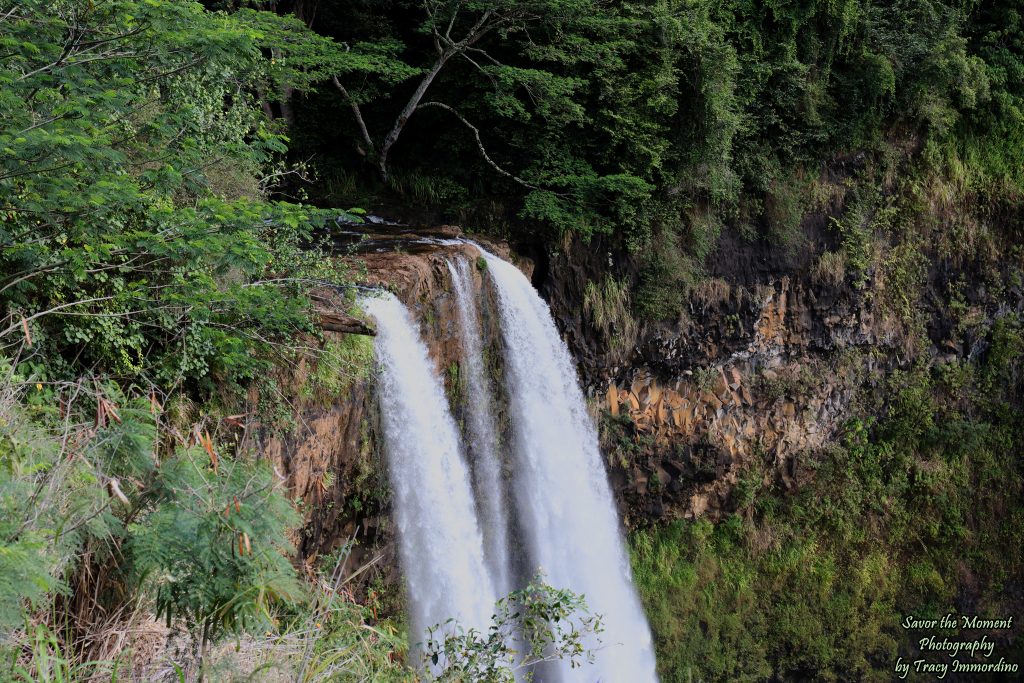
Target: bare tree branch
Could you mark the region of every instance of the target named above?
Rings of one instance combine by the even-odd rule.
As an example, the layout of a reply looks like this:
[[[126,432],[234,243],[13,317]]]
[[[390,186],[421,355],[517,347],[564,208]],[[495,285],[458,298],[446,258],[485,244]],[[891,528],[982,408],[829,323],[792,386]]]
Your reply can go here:
[[[487,9],[467,32],[460,41],[454,42],[446,35],[440,40],[448,45],[440,53],[436,61],[425,75],[397,118],[391,130],[382,143],[378,159],[378,168],[382,179],[386,182],[389,178],[388,157],[390,150],[397,141],[407,122],[420,105],[421,100],[432,83],[451,57],[463,53],[494,29],[510,21],[513,17],[498,14],[492,9]],[[447,29],[450,30],[454,24],[454,16]],[[435,39],[440,34],[434,31]]]
[[[450,40],[452,30],[456,21],[459,12],[459,8],[457,6],[453,12],[445,33],[445,38],[448,38]]]
[[[387,162],[390,149],[397,141],[408,120],[416,110],[427,90],[443,67],[454,53],[446,50],[441,55],[425,76],[397,118],[394,125],[383,142],[378,160],[378,166],[382,179],[386,182],[389,177]]]
[[[333,83],[349,103],[359,128],[364,141],[368,147],[367,152],[372,155],[375,151],[375,146],[362,116],[359,106],[336,76],[332,76]]]
[[[498,81],[493,74],[489,72],[479,63],[468,55],[466,51],[459,54],[479,71],[483,75],[487,78],[496,89],[499,87]],[[485,55],[488,53],[480,51]]]
[[[438,107],[446,110],[451,113],[473,132],[479,151],[486,162],[499,173],[525,187],[536,190],[543,189],[526,181],[500,167],[488,154],[480,138],[479,129],[468,121],[457,111],[449,105],[439,102],[432,101],[420,104],[417,108],[430,107]]]

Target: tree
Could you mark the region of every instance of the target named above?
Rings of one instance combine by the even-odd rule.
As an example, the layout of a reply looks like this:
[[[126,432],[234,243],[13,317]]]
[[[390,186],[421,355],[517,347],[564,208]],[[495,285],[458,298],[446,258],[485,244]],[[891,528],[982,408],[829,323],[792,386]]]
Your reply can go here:
[[[271,58],[267,40],[283,33],[298,44],[300,27],[268,12],[214,13],[193,2],[117,0],[98,2],[26,0],[0,4],[0,570],[0,628],[10,634],[31,608],[47,614],[72,658],[90,658],[78,637],[151,591],[163,616],[188,624],[201,647],[218,637],[264,625],[270,604],[299,596],[285,531],[299,520],[270,468],[220,442],[216,429],[230,426],[186,408],[167,416],[161,404],[233,406],[275,366],[289,362],[299,336],[316,333],[308,290],[324,280],[344,283],[345,272],[319,249],[318,227],[342,213],[268,199],[278,179],[291,172],[284,163],[285,137],[264,112],[257,95],[279,83],[305,89],[318,62],[311,58],[293,65]]]
[[[207,647],[224,635],[266,628],[273,620],[271,609],[276,602],[296,602],[303,593],[289,559],[294,550],[286,536],[301,520],[284,494],[283,485],[266,464],[255,465],[238,458],[219,461],[211,445],[207,451],[202,448],[182,448],[161,464],[159,476],[151,480],[148,493],[139,500],[142,504],[130,514],[129,541],[131,572],[143,587],[155,594],[157,618],[164,617],[168,624],[182,619],[195,639],[201,668]]]
[[[338,214],[264,199],[269,188],[286,170],[280,165],[285,141],[264,115],[253,94],[271,79],[306,87],[310,62],[286,67],[264,57],[262,44],[282,24],[270,13],[212,14],[194,3],[138,2],[130,0],[93,4],[31,0],[0,14],[0,48],[7,53],[0,67],[0,241],[0,343],[29,335],[35,352],[48,354],[47,378],[74,373],[74,366],[102,368],[125,378],[142,375],[162,386],[236,384],[257,376],[280,339],[292,339],[297,330],[312,330],[306,293],[310,279],[339,279],[344,275],[309,246],[317,224]]]
[[[449,105],[438,102],[423,102],[423,98],[442,70],[455,58],[462,58],[486,75],[495,85],[502,78],[511,76],[512,86],[529,85],[528,74],[520,74],[505,66],[480,44],[488,35],[497,34],[506,40],[511,34],[526,33],[533,25],[554,28],[589,8],[587,0],[544,0],[528,2],[478,2],[474,0],[428,1],[421,5],[427,17],[419,29],[422,33],[430,36],[435,54],[433,61],[425,70],[417,86],[394,120],[389,130],[378,147],[369,133],[358,102],[336,76],[331,78],[334,84],[350,104],[367,148],[374,156],[381,178],[386,182],[389,176],[388,160],[390,152],[411,117],[420,109],[430,106],[439,107],[451,112],[472,131],[485,160],[500,173],[530,187],[530,185],[503,169],[488,156],[479,137],[479,131]],[[549,73],[542,76],[554,81],[557,76]]]

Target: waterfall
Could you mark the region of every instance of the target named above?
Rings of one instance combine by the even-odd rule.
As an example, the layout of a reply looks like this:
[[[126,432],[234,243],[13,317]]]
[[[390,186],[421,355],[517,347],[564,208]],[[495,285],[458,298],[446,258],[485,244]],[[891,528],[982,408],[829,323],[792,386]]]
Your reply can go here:
[[[533,566],[542,569],[549,584],[584,594],[591,612],[604,615],[603,647],[597,654],[596,663],[573,670],[566,664],[559,666],[562,682],[640,683],[657,680],[651,634],[632,582],[631,572],[598,442],[597,432],[588,413],[568,349],[559,336],[548,307],[524,275],[512,265],[481,249],[497,292],[505,351],[517,459],[514,464],[514,492],[520,526],[526,536]]]
[[[463,370],[468,390],[466,444],[473,463],[472,480],[439,375],[405,307],[391,294],[360,300],[379,325],[376,346],[380,375],[378,395],[394,501],[400,552],[408,588],[412,641],[417,642],[429,626],[455,619],[462,627],[487,631],[496,597],[518,587],[511,577],[513,563],[541,571],[549,584],[584,595],[591,613],[602,615],[604,629],[595,662],[573,669],[565,661],[535,671],[543,683],[649,683],[657,681],[651,634],[633,585],[631,572],[597,438],[568,349],[559,336],[549,310],[525,276],[512,265],[481,249],[498,304],[513,441],[512,485],[516,527],[526,543],[525,558],[514,558],[510,545],[511,527],[495,421],[493,396],[486,377],[477,297],[469,264],[448,262],[456,297],[457,318],[464,355]]]
[[[377,320],[376,352],[379,371],[378,396],[392,488],[400,552],[409,594],[411,643],[419,642],[428,627],[455,618],[463,628],[488,629],[496,597],[485,563],[482,535],[477,520],[468,469],[460,451],[458,431],[449,410],[443,386],[405,307],[391,293],[361,299],[361,306]]]
[[[510,579],[509,542],[509,526],[501,459],[495,430],[491,390],[486,378],[483,360],[482,334],[478,316],[477,298],[469,265],[463,260],[448,264],[456,295],[457,312],[464,357],[463,370],[465,378],[468,398],[466,402],[468,429],[467,449],[473,468],[474,481],[483,532],[487,565],[495,588],[499,596],[507,594],[513,587]]]

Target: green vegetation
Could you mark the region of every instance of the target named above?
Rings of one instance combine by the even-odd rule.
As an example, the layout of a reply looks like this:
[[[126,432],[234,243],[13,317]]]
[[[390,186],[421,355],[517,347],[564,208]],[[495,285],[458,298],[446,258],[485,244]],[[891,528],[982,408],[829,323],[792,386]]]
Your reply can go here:
[[[602,283],[588,282],[584,289],[583,302],[584,312],[589,316],[592,326],[603,335],[609,348],[616,352],[628,351],[637,331],[637,324],[631,309],[631,296],[628,286],[611,276],[607,276]]]
[[[2,301],[7,319],[0,333],[8,344],[19,336],[42,362],[36,380],[74,377],[80,368],[100,368],[125,379],[210,392],[216,387],[236,387],[266,371],[277,340],[311,329],[303,279],[337,276],[315,250],[307,250],[317,211],[263,199],[279,171],[285,140],[265,119],[252,93],[265,79],[259,29],[252,14],[237,18],[213,15],[190,3],[108,2],[80,12],[76,3],[21,2],[2,23],[5,55],[0,76],[4,100],[0,142],[4,149],[0,171]]]
[[[22,681],[126,676],[133,654],[103,635],[151,614],[186,632],[195,651],[180,676],[212,675],[224,637],[281,651],[299,680],[405,677],[400,627],[370,607],[343,600],[334,575],[306,584],[292,565],[297,506],[249,437],[252,424],[271,432],[291,418],[284,379],[315,346],[321,353],[299,394],[314,401],[338,401],[370,372],[372,343],[354,335],[323,342],[309,295],[316,284],[345,285],[354,276],[327,252],[330,220],[362,220],[354,205],[482,226],[535,253],[540,275],[576,240],[601,248],[579,296],[603,346],[627,355],[647,323],[687,320],[690,304],[709,308],[748,291],[703,270],[721,243],[790,257],[814,242],[811,277],[884,316],[907,359],[935,344],[922,302],[945,296],[956,338],[970,359],[894,374],[884,405],[865,400],[838,443],[806,457],[814,482],[790,494],[774,488],[757,468],[745,474],[736,491],[737,513],[718,524],[685,522],[641,532],[633,539],[637,576],[656,629],[665,679],[876,678],[901,642],[894,614],[949,611],[968,588],[980,611],[998,616],[1022,575],[1022,541],[1020,447],[1021,324],[1006,308],[979,306],[973,289],[1001,302],[1020,288],[1024,212],[1024,14],[1018,3],[984,0],[620,1],[570,0],[489,1],[0,0],[0,676]],[[369,455],[372,426],[363,424],[355,482],[341,482],[349,510],[385,496]],[[447,659],[497,667],[489,635],[466,634],[438,645]],[[628,418],[608,416],[603,433],[624,468],[649,445],[628,434]],[[755,387],[760,397],[800,399],[814,385],[812,375],[765,377]],[[710,391],[721,373],[712,362],[692,379]],[[457,364],[447,369],[449,393],[463,392]]]
[[[414,680],[412,672],[404,663],[408,645],[403,623],[392,618],[382,618],[373,599],[361,604],[354,599],[352,588],[343,578],[341,568],[351,557],[354,545],[350,543],[324,559],[310,586],[311,594],[306,604],[294,611],[279,613],[280,626],[272,631],[256,634],[236,643],[228,643],[211,654],[208,675],[214,681],[286,680],[307,683],[324,680],[354,683],[358,681],[407,682]]]
[[[600,3],[584,0],[425,3],[333,2],[330,7],[295,1],[293,9],[319,32],[354,46],[370,40],[389,49],[391,83],[376,73],[339,74],[338,82],[294,98],[297,152],[317,155],[322,176],[349,178],[346,189],[370,204],[428,204],[448,220],[501,227],[521,239],[548,241],[562,234],[611,236],[604,243],[630,255],[638,269],[629,277],[634,313],[649,319],[675,317],[723,230],[792,249],[802,240],[801,222],[810,211],[840,212],[851,183],[879,201],[837,221],[851,273],[860,284],[870,255],[865,232],[887,196],[901,195],[944,221],[954,208],[975,216],[973,229],[1020,236],[1019,202],[1024,186],[1018,161],[1024,153],[1024,54],[1020,8],[1006,3],[935,0],[924,3],[850,0],[795,3],[707,2]]]
[[[372,338],[364,335],[345,335],[338,339],[327,340],[315,361],[315,366],[302,390],[305,395],[312,396],[324,403],[332,403],[345,397],[353,385],[368,378],[373,367],[374,353]]]
[[[63,665],[100,660],[88,644],[88,635],[117,625],[118,611],[134,612],[140,595],[150,596],[153,614],[184,625],[194,636],[199,653],[224,634],[268,627],[274,602],[298,600],[302,592],[288,558],[291,551],[285,532],[297,523],[296,515],[269,466],[243,457],[221,457],[222,447],[204,429],[186,437],[173,433],[155,399],[112,384],[28,383],[6,362],[0,368],[6,380],[0,406],[0,499],[3,508],[0,595],[0,626],[14,648],[26,638],[34,638],[40,647],[26,664],[4,651],[6,671],[28,678],[38,675],[52,649],[62,652]]]
[[[574,668],[585,662],[592,662],[603,630],[600,616],[589,615],[584,598],[570,591],[556,589],[547,585],[539,575],[524,588],[511,593],[497,602],[491,625],[485,634],[472,629],[464,630],[457,622],[435,625],[429,629],[421,657],[430,680],[459,682],[510,683],[518,676],[529,683],[533,681],[536,664],[564,659]]]
[[[1024,471],[1017,454],[1024,445],[1024,424],[1010,404],[1019,397],[1022,361],[1020,322],[1008,316],[995,325],[992,351],[983,364],[896,373],[890,380],[887,413],[883,420],[851,419],[840,439],[820,452],[803,455],[801,465],[814,468],[814,481],[790,494],[765,481],[764,471],[751,470],[737,489],[737,511],[720,522],[680,522],[636,533],[632,540],[635,575],[656,636],[664,681],[786,679],[808,675],[818,680],[891,680],[895,657],[906,654],[910,638],[898,625],[905,614],[933,617],[965,610],[992,618],[1015,612],[1014,586],[1024,570],[1024,513],[1018,503],[1024,491]],[[1009,661],[1020,643],[1003,652]]]
[[[694,384],[697,390],[702,393],[706,393],[710,392],[714,389],[715,385],[722,377],[722,372],[721,368],[713,366],[699,367],[694,371],[693,378]]]
[[[103,671],[115,677],[129,665],[130,654],[106,643],[104,633],[149,612],[190,634],[200,663],[223,636],[273,628],[278,608],[300,602],[305,591],[292,565],[289,535],[300,519],[269,464],[235,445],[246,390],[271,388],[270,372],[293,356],[297,335],[315,335],[307,291],[315,280],[342,281],[346,274],[317,248],[314,230],[327,213],[270,199],[277,179],[292,172],[284,158],[286,138],[265,115],[257,95],[273,81],[305,88],[305,64],[283,67],[265,56],[267,36],[300,38],[299,27],[270,13],[212,14],[195,3],[121,1],[94,3],[31,1],[0,5],[0,386],[0,675],[25,680],[74,680]]]
[[[817,386],[818,380],[813,369],[808,365],[802,365],[797,368],[781,368],[777,370],[763,370],[754,378],[753,389],[758,398],[767,400],[770,404],[780,399],[788,397],[798,402],[810,395]]]

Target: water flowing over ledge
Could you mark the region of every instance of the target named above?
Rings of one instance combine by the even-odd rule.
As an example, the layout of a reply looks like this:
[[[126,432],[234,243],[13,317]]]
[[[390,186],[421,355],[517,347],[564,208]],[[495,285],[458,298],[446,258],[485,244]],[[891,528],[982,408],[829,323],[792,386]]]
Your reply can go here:
[[[483,362],[482,333],[478,317],[478,306],[469,265],[463,260],[448,263],[456,295],[461,339],[463,344],[466,381],[469,398],[467,407],[469,427],[466,446],[474,474],[475,491],[480,511],[480,518],[487,554],[487,563],[495,588],[499,595],[504,595],[514,589],[511,578],[509,524],[508,513],[499,447],[494,421],[493,401]]]
[[[477,522],[468,469],[462,457],[456,426],[451,416],[440,379],[434,373],[426,349],[404,306],[391,294],[385,293],[361,299],[361,304],[378,322],[376,349],[379,367],[379,400],[395,506],[401,557],[410,599],[411,633],[422,635],[426,628],[453,618],[466,628],[487,629],[496,597],[485,565],[481,532]],[[419,636],[411,637],[414,646]]]
[[[595,663],[574,670],[566,664],[543,668],[538,679],[549,683],[657,681],[651,634],[634,589],[614,503],[597,440],[572,361],[545,304],[523,274],[512,265],[481,249],[486,263],[485,280],[492,286],[500,323],[511,424],[511,484],[515,509],[506,508],[490,390],[484,373],[477,301],[466,261],[449,262],[458,310],[465,376],[470,394],[466,443],[462,445],[437,372],[404,307],[392,296],[364,300],[364,308],[377,319],[379,333],[376,346],[381,370],[380,402],[414,634],[452,617],[465,625],[481,627],[496,595],[528,578],[514,575],[513,565],[542,572],[549,583],[584,595],[592,612],[603,615],[605,629]],[[522,550],[512,548],[509,516],[526,543]],[[476,504],[465,454],[472,456]]]

